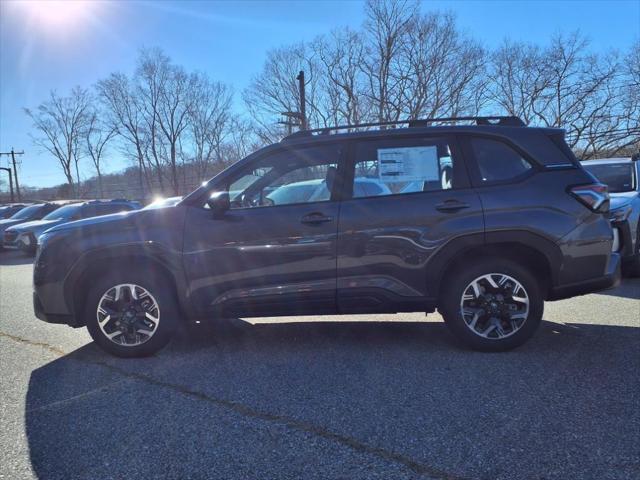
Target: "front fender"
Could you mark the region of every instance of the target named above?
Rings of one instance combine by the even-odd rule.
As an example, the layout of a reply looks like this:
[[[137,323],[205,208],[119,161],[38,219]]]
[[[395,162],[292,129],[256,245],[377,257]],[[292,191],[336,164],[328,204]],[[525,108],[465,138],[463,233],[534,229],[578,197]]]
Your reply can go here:
[[[153,241],[144,242],[128,243],[97,248],[83,253],[76,261],[70,270],[64,281],[64,294],[65,302],[70,312],[77,313],[77,305],[75,294],[85,281],[89,283],[94,275],[99,275],[102,270],[119,269],[158,269],[171,280],[176,289],[176,296],[185,314],[190,315],[190,309],[184,300],[186,288],[186,279],[183,267],[181,251]]]

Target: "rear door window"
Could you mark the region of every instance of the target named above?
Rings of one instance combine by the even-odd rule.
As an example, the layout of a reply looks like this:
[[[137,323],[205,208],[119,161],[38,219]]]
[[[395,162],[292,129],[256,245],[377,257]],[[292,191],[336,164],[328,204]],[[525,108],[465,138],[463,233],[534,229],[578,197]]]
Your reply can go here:
[[[353,198],[408,194],[410,193],[449,190],[458,187],[458,174],[459,166],[454,158],[451,141],[440,138],[394,138],[359,142],[356,148],[352,194]]]

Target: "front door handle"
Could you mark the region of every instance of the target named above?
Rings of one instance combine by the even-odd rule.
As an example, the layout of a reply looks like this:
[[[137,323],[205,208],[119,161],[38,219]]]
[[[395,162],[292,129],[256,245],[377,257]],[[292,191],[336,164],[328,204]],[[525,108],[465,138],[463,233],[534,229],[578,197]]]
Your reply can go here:
[[[454,212],[471,207],[469,204],[455,200],[447,200],[443,202],[436,205],[435,207],[438,211],[445,212]]]
[[[311,224],[311,225],[324,223],[333,221],[333,217],[325,215],[319,212],[315,212],[306,215],[301,218],[301,223],[306,224]]]

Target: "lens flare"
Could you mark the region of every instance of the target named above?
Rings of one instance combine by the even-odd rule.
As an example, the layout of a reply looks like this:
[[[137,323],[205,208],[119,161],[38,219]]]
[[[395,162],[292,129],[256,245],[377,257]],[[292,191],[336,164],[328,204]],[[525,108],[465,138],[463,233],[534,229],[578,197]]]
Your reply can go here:
[[[44,28],[66,28],[86,22],[93,9],[99,3],[91,0],[25,0],[17,2],[17,6],[21,7],[28,19],[33,22]]]

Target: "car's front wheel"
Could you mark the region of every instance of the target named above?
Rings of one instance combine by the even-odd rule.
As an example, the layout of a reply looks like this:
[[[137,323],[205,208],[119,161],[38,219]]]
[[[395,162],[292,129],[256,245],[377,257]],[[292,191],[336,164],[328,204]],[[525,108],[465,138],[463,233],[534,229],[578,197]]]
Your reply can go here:
[[[95,342],[111,354],[122,357],[140,357],[152,355],[166,345],[170,340],[177,326],[179,312],[173,289],[168,281],[161,277],[155,278],[134,274],[127,275],[110,275],[94,284],[90,290],[86,300],[84,314],[88,330]]]
[[[640,221],[639,219],[636,235],[636,241],[633,259],[629,261],[624,272],[629,276],[634,277],[640,277]]]
[[[483,261],[465,268],[459,268],[449,276],[441,288],[442,292],[439,309],[452,333],[464,343],[474,349],[485,351],[505,351],[519,346],[531,337],[541,322],[543,311],[543,296],[539,283],[529,270],[509,260],[494,259]]]

